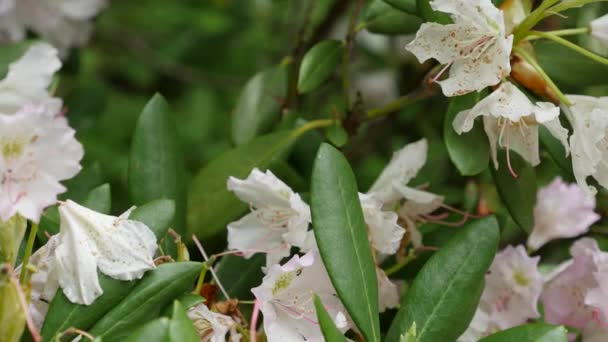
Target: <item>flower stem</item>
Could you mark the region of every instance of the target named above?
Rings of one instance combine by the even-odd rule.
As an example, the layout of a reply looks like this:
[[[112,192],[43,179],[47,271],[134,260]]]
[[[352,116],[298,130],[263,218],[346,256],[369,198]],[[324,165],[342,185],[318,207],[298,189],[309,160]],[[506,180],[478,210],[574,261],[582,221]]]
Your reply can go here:
[[[400,270],[412,261],[417,258],[417,254],[411,253],[403,259],[385,270],[385,273],[387,277],[399,271]]]
[[[311,121],[297,128],[293,131],[293,135],[294,137],[298,137],[307,132],[313,129],[318,128],[328,127],[335,124],[338,121],[334,119],[321,119],[317,120]]]
[[[550,8],[545,12],[541,18],[541,20],[547,17],[561,12],[573,8],[580,7],[587,4],[592,3],[604,2],[608,0],[573,0],[569,1],[563,1]]]
[[[527,16],[516,28],[514,32],[514,40],[513,44],[515,45],[526,37],[531,29],[541,20],[545,17],[545,11],[555,4],[561,0],[544,0],[539,7]]]
[[[578,28],[568,29],[549,31],[545,31],[544,33],[553,35],[554,36],[569,36],[573,35],[586,34],[589,32],[589,28],[585,27],[581,27],[583,28]],[[534,33],[538,31],[532,31],[529,36],[528,36],[524,39],[528,41],[544,38],[539,35],[535,35]]]
[[[536,36],[548,39],[573,50],[595,61],[603,64],[608,66],[608,59],[595,54],[594,53],[579,46],[565,39],[553,34],[548,32],[536,31],[530,31],[530,36]]]
[[[561,91],[557,86],[546,73],[539,64],[535,61],[533,57],[529,55],[526,51],[514,45],[513,50],[519,55],[535,69],[539,74],[547,83],[551,90],[553,90],[560,101],[566,105],[570,106],[571,104],[570,102]]]
[[[204,284],[204,279],[206,275],[209,266],[206,262],[204,263],[203,263],[196,285],[195,289],[193,292],[194,294],[199,295],[202,288],[203,282]]]
[[[33,249],[33,247],[37,232],[38,228],[38,223],[32,223],[26,246],[25,252],[24,253],[22,267],[20,277],[20,284],[26,284],[29,280],[29,274],[28,265]]]

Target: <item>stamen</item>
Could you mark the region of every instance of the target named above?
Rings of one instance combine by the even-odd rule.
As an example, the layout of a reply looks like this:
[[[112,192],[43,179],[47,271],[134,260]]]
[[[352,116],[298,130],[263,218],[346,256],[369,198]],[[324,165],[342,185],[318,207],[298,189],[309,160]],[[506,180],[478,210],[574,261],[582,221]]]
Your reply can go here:
[[[506,154],[507,166],[510,173],[513,178],[516,179],[518,178],[518,174],[513,170],[510,159],[510,147],[509,149],[510,141],[510,137],[507,131],[507,142],[505,146],[506,150]]]
[[[432,78],[429,82],[429,83],[433,83],[437,82],[437,81],[445,72],[453,63],[453,61],[447,64]]]
[[[441,206],[441,207],[445,209],[461,215],[466,216],[473,218],[482,218],[488,216],[486,215],[478,215],[472,214],[468,212],[460,210],[456,208],[450,206],[446,204],[442,203]]]

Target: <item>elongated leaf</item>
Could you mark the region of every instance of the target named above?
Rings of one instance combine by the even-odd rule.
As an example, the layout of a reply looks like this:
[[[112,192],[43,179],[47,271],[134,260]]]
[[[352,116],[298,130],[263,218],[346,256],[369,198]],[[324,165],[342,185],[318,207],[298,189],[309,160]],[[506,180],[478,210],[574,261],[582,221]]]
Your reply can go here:
[[[129,335],[135,327],[158,315],[161,309],[174,299],[190,289],[200,270],[201,264],[196,262],[176,262],[172,263],[162,264],[155,269],[146,273],[144,277],[122,301],[100,319],[90,330],[91,335],[102,337],[105,342],[120,341]]]
[[[154,232],[155,236],[159,239],[165,236],[174,217],[175,209],[174,201],[167,199],[158,199],[145,204],[136,208],[129,217],[129,219],[141,222],[145,224]]]
[[[245,300],[252,299],[253,295],[250,290],[261,283],[263,276],[262,268],[265,264],[265,256],[262,254],[258,254],[248,259],[232,255],[227,255],[223,257],[217,265],[216,271],[217,275],[229,296]]]
[[[197,333],[194,327],[192,322],[188,316],[185,307],[177,300],[173,302],[173,311],[171,319],[169,326],[169,341],[174,342],[200,342],[200,338]]]
[[[304,56],[300,67],[298,83],[298,91],[301,93],[307,93],[315,89],[329,78],[341,61],[344,53],[344,46],[342,42],[335,40],[326,40],[318,43],[309,50]]]
[[[412,15],[418,15],[416,0],[384,0],[384,2],[400,10]]]
[[[510,342],[514,341],[521,342],[568,342],[568,332],[564,327],[538,323],[535,324],[528,324],[519,326],[505,330],[484,338],[479,341],[482,342]]]
[[[150,322],[135,330],[135,332],[124,341],[128,342],[164,342],[173,341],[169,339],[169,331],[170,321],[166,318],[160,318]]]
[[[345,157],[331,145],[324,143],[320,148],[313,169],[311,192],[311,209],[316,240],[323,260],[336,291],[353,320],[367,341],[380,341],[378,310],[378,292],[375,268],[359,198],[355,177]]]
[[[466,95],[451,98],[449,106],[444,121],[444,139],[450,158],[462,176],[470,176],[480,173],[488,167],[489,159],[489,146],[488,139],[482,127],[481,123],[474,125],[471,131],[458,135],[454,130],[452,123],[457,114],[461,111],[470,109],[482,98],[482,94],[474,92]]]
[[[314,294],[314,303],[320,327],[324,337],[327,342],[345,342],[346,339],[341,331],[336,327],[334,322],[330,316],[325,309],[318,296]]]
[[[241,145],[249,142],[259,135],[267,132],[273,123],[279,119],[282,100],[286,95],[286,69],[282,66],[277,66],[265,70],[258,73],[249,80],[245,86],[237,102],[232,120],[231,131],[232,141],[237,145]]]
[[[418,13],[421,17],[427,21],[434,22],[442,24],[448,24],[452,22],[452,21],[448,14],[441,12],[433,10],[430,4],[431,0],[416,0],[416,5]]]
[[[191,184],[188,205],[188,228],[190,234],[194,233],[200,238],[208,238],[225,229],[226,225],[235,219],[247,209],[247,204],[243,203],[232,193],[227,190],[227,181],[230,176],[245,178],[254,167],[265,169],[286,151],[295,139],[295,135],[288,131],[283,131],[259,137],[247,144],[239,146],[225,153],[205,166],[197,175]]]
[[[375,0],[368,8],[365,17],[365,21],[367,30],[373,33],[392,35],[408,34],[416,32],[422,23],[422,20],[416,16],[397,9],[381,0]]]
[[[539,125],[539,139],[541,143],[544,148],[548,153],[550,157],[555,163],[563,172],[564,178],[570,181],[574,181],[574,176],[571,161],[566,157],[565,150],[561,142],[551,135],[547,128],[542,125]]]
[[[577,87],[587,87],[595,85],[604,85],[605,81],[608,77],[608,69],[606,66],[596,62],[570,49],[551,41],[546,41],[535,44],[535,50],[539,63],[547,73],[558,85],[572,89],[577,89]]]
[[[415,321],[416,324],[416,341],[420,342],[429,341],[455,341],[467,328],[476,310],[484,285],[484,276],[494,257],[499,241],[499,234],[498,223],[494,217],[488,217],[468,224],[445,245],[429,259],[418,274],[403,300],[402,305],[390,328],[385,341],[392,342],[398,342],[401,335],[407,332]]]
[[[510,153],[510,158],[512,169],[517,173],[518,178],[513,178],[508,169],[508,165],[505,152],[499,150],[498,155],[499,167],[497,171],[494,167],[490,168],[501,200],[507,209],[512,218],[523,231],[530,233],[534,225],[534,219],[533,210],[535,205],[537,188],[535,170],[516,153]]]
[[[186,310],[199,304],[205,301],[204,297],[191,293],[185,293],[177,297],[176,301],[180,302]],[[172,317],[173,313],[173,303],[165,307],[161,312],[162,316]]]
[[[180,234],[185,234],[185,221],[186,199],[184,164],[178,146],[178,139],[174,121],[167,103],[161,95],[156,94],[145,106],[138,120],[133,136],[130,153],[128,179],[130,197],[135,205],[140,205],[161,198],[172,199],[175,203],[175,214],[172,227]]]

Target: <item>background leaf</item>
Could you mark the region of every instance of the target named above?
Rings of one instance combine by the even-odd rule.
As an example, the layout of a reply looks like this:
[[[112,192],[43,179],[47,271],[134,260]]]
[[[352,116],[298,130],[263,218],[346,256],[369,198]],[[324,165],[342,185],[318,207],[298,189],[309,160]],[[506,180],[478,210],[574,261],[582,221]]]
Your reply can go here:
[[[320,327],[324,337],[327,342],[345,342],[346,339],[341,331],[336,327],[334,322],[330,316],[325,309],[318,296],[315,293],[314,298],[314,303]]]
[[[253,295],[251,292],[251,288],[258,286],[261,282],[264,275],[262,268],[265,264],[265,254],[257,254],[249,259],[233,255],[227,255],[223,257],[217,265],[216,271],[217,275],[229,296],[245,300],[253,299]],[[223,294],[219,296],[223,299]]]
[[[448,153],[452,161],[462,176],[470,176],[475,175],[485,170],[488,166],[490,156],[488,139],[484,131],[481,123],[477,123],[469,132],[459,135],[455,132],[452,124],[457,114],[461,111],[470,109],[481,99],[483,95],[476,92],[465,95],[451,98],[447,112],[444,119],[444,139]]]
[[[452,21],[449,15],[445,13],[433,10],[430,4],[431,0],[416,0],[416,5],[418,13],[421,17],[427,21],[431,22],[435,22],[441,24],[448,24],[452,22]]]
[[[169,338],[169,331],[170,321],[166,318],[159,318],[148,323],[140,327],[134,331],[132,335],[128,337],[125,341],[130,342],[166,342],[171,341]]]
[[[367,30],[373,33],[391,35],[411,34],[416,32],[422,23],[422,20],[416,16],[397,9],[381,0],[375,0],[368,8],[365,15],[365,21]]]
[[[344,53],[344,46],[341,41],[333,40],[326,40],[316,44],[305,54],[301,63],[298,82],[298,91],[301,93],[307,93],[314,90],[326,80],[329,78],[341,61]]]
[[[384,0],[386,3],[400,10],[412,15],[417,15],[418,13],[417,9],[416,0]]]
[[[188,316],[185,308],[179,301],[175,300],[173,303],[173,311],[171,319],[169,326],[169,341],[174,342],[200,342],[200,338],[193,325],[193,323]]]
[[[568,342],[568,332],[563,326],[556,326],[540,323],[535,324],[528,324],[515,327],[494,334],[480,340],[480,342],[509,342],[513,341],[524,342]]]
[[[476,310],[484,285],[485,274],[493,260],[499,241],[499,230],[497,220],[493,217],[488,217],[468,224],[445,245],[429,259],[417,275],[402,302],[402,307],[394,319],[386,337],[387,342],[398,342],[401,335],[407,332],[414,322],[416,323],[416,341],[420,342],[429,341],[454,341],[466,330]]]
[[[355,177],[345,157],[331,145],[321,144],[313,169],[311,192],[311,209],[314,232],[320,253],[334,287],[353,320],[367,341],[380,341],[378,311],[378,292],[375,266],[359,199]]]

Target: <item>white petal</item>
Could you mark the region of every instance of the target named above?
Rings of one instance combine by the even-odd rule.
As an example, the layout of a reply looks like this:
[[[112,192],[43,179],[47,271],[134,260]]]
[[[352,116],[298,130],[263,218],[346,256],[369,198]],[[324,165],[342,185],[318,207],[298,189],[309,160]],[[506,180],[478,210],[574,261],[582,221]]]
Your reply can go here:
[[[379,311],[382,312],[387,311],[385,310],[398,307],[400,302],[399,289],[386,275],[384,271],[380,268],[376,268],[377,278],[378,282],[379,306]]]
[[[37,104],[44,105],[54,114],[58,113],[61,107],[61,100],[53,97],[49,94],[47,89],[51,83],[53,75],[61,66],[57,50],[47,43],[35,43],[30,47],[21,58],[10,64],[8,72],[6,76],[0,83],[0,113],[10,114],[15,112],[24,105],[29,104]]]
[[[396,253],[401,243],[402,238],[405,233],[405,229],[398,224],[398,216],[395,212],[382,210],[383,203],[378,200],[373,195],[368,195],[360,193],[359,197],[363,211],[365,221],[368,227],[370,241],[373,248],[379,252],[385,254],[392,254]]]
[[[61,0],[60,6],[61,10],[64,14],[72,19],[81,20],[86,20],[90,19],[98,13],[108,4],[103,0]]]
[[[399,187],[399,191],[407,201],[405,202],[399,211],[399,216],[404,216],[415,217],[421,215],[429,214],[441,207],[443,203],[443,197],[426,191],[420,190],[405,186]]]
[[[256,168],[252,170],[248,177],[244,181],[234,177],[230,177],[227,184],[228,190],[234,192],[237,197],[242,201],[251,205],[256,208],[263,207],[290,207],[290,198],[294,193],[286,184],[279,179],[269,170],[264,173]]]
[[[459,24],[442,25],[435,23],[423,23],[417,33],[415,39],[406,46],[406,49],[413,53],[421,63],[432,58],[437,60],[441,64],[447,64],[452,62],[460,56],[461,49],[463,48],[463,42],[474,41],[480,38],[480,32],[474,26],[463,24]]]
[[[494,30],[504,35],[505,29],[504,24],[504,20],[502,11],[495,7],[490,0],[435,0],[431,2],[431,7],[435,10],[451,14],[451,16],[456,23],[462,23],[473,24],[479,29],[490,31]]]
[[[497,148],[500,137],[501,126],[498,125],[498,120],[495,118],[490,116],[486,116],[483,118],[484,130],[489,140],[491,159],[496,170],[499,166],[497,156]]]
[[[202,341],[203,337],[209,338],[210,329],[212,333],[209,342],[225,342],[227,333],[235,324],[234,320],[231,317],[211,311],[204,303],[202,303],[190,309],[189,309],[187,313]]]
[[[241,251],[246,258],[251,257],[257,251],[272,251],[278,249],[281,245],[285,245],[285,249],[289,250],[288,245],[283,243],[281,231],[270,230],[257,219],[255,213],[250,213],[239,220],[228,224],[228,248]]]
[[[416,175],[426,162],[426,157],[428,149],[428,145],[426,139],[422,139],[416,142],[408,144],[398,151],[394,153],[390,161],[370,189],[369,192],[374,193],[374,196],[386,205],[399,199],[401,196],[397,190],[395,185],[405,185]]]
[[[552,120],[544,122],[543,124],[551,134],[554,137],[559,140],[562,144],[564,148],[566,156],[568,156],[570,152],[570,147],[568,143],[568,130],[562,126],[558,118]]]
[[[599,40],[608,45],[608,14],[596,19],[591,22],[589,26],[590,28],[590,32],[591,36]]]
[[[156,238],[151,230],[142,223],[101,214],[81,206],[69,200],[59,207],[61,222],[58,245],[55,256],[59,273],[59,283],[67,297],[73,302],[86,305],[90,304],[102,293],[97,276],[97,267],[103,273],[113,278],[123,280],[130,280],[141,278],[146,270],[154,269],[153,257],[157,247]]]

